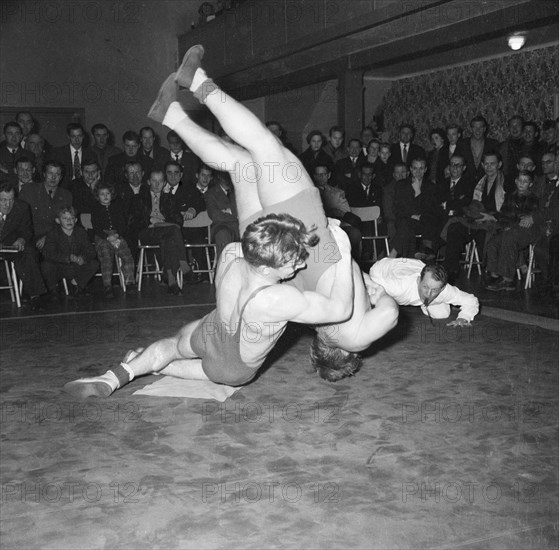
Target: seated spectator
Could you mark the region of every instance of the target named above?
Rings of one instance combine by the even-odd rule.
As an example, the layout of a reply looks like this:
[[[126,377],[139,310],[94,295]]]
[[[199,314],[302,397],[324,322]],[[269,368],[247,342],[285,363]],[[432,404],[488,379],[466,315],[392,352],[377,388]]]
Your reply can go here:
[[[16,272],[23,284],[23,291],[31,298],[31,310],[39,309],[38,299],[46,290],[40,272],[38,254],[33,242],[33,231],[30,211],[27,203],[15,197],[15,188],[10,184],[6,182],[0,184],[0,246],[14,247],[19,251],[6,257],[13,261]]]
[[[352,255],[356,261],[360,261],[361,257],[361,248],[362,234],[360,229],[361,223],[361,219],[352,213],[344,191],[329,184],[331,176],[331,172],[328,165],[317,165],[313,175],[314,182],[320,193],[326,216],[340,220],[340,226],[346,233],[350,240],[352,251]]]
[[[97,159],[91,158],[85,158],[82,162],[81,177],[73,181],[72,192],[72,204],[77,212],[78,218],[83,214],[91,214],[93,206],[97,203],[97,194],[96,187],[101,180],[101,170]]]
[[[444,172],[447,164],[444,154],[443,148],[445,144],[445,131],[441,128],[435,128],[430,131],[430,141],[433,148],[427,155],[427,160],[428,176],[431,183],[437,185],[443,182],[445,178]]]
[[[395,143],[391,146],[391,161],[392,165],[402,162],[408,166],[411,166],[412,161],[416,159],[425,159],[426,157],[425,150],[420,146],[413,143],[413,140],[415,136],[415,129],[411,124],[405,123],[399,126],[399,142]]]
[[[359,173],[360,166],[366,162],[366,158],[362,151],[362,145],[359,139],[353,138],[349,141],[347,149],[348,155],[335,163],[333,173],[336,186],[345,192],[351,183],[359,183],[360,178]],[[331,172],[331,166],[329,165],[329,169]],[[328,163],[323,163],[323,165]]]
[[[240,241],[239,224],[233,186],[230,180],[229,175],[222,172],[216,172],[215,180],[213,184],[203,196],[208,214],[212,221],[211,230],[211,236],[212,240],[216,245],[216,252],[218,259],[227,244]]]
[[[319,130],[313,130],[307,135],[306,140],[309,146],[299,157],[308,174],[313,174],[315,166],[327,164],[332,165],[332,159],[328,154],[324,152],[322,148],[324,141],[322,134]]]
[[[47,234],[42,253],[44,259],[40,267],[48,290],[51,295],[55,295],[58,282],[63,278],[69,279],[71,284],[70,295],[75,297],[89,295],[86,287],[99,268],[99,263],[96,258],[95,251],[84,228],[76,225],[77,219],[75,210],[72,206],[59,209],[55,218],[57,226]]]
[[[131,161],[138,162],[142,168],[142,172],[145,178],[149,170],[151,164],[147,158],[139,155],[140,143],[139,135],[132,131],[126,131],[122,138],[124,151],[109,158],[106,171],[104,175],[105,182],[114,186],[116,192],[120,194],[120,189],[124,188],[129,184],[125,173],[125,165]]]
[[[557,155],[559,151],[558,144],[557,146],[558,132],[556,126],[556,122],[550,119],[545,120],[542,126],[542,142],[541,140],[542,151],[541,149],[542,154],[549,152]]]
[[[146,167],[148,165],[148,170],[152,168],[163,169],[164,164],[169,158],[169,150],[163,147],[158,144],[154,130],[150,127],[142,127],[139,133],[141,145],[138,154],[140,158],[145,160]]]
[[[187,149],[186,145],[181,139],[176,132],[170,131],[167,135],[167,140],[169,147],[169,154],[166,161],[172,160],[176,162],[180,165],[182,173],[181,177],[181,181],[186,184],[193,184],[196,180],[196,173],[200,164],[200,160],[194,153]]]
[[[206,211],[206,205],[204,197],[208,190],[213,178],[213,170],[208,166],[201,163],[199,167],[196,171],[194,183],[185,183],[186,192],[185,205],[188,211],[190,210],[188,218],[185,215],[185,219],[191,219],[190,215],[195,212],[194,217],[201,212]],[[207,238],[207,232],[206,228],[196,228],[182,227],[183,236],[186,243],[197,244],[205,243]],[[188,260],[193,269],[198,269],[200,265],[204,265],[205,259],[202,249],[187,249]],[[201,274],[192,274],[192,282],[198,282],[202,280]]]
[[[323,151],[332,158],[332,165],[338,161],[348,156],[347,150],[344,147],[345,131],[339,126],[332,126],[329,131],[328,143],[323,147]]]
[[[33,182],[24,186],[20,192],[19,197],[30,205],[34,231],[34,240],[35,244],[40,251],[43,248],[46,234],[57,227],[56,217],[60,209],[72,206],[72,196],[69,191],[60,187],[59,184],[63,176],[63,166],[57,161],[51,160],[45,162],[42,182]]]
[[[523,143],[523,139],[524,119],[519,115],[513,115],[508,121],[508,125],[509,137],[499,144],[499,152],[503,160],[503,172],[507,181],[513,184],[506,188],[514,191],[514,182],[518,174],[516,167],[522,151]]]
[[[32,153],[23,149],[20,144],[22,139],[22,130],[18,123],[14,121],[10,121],[5,124],[3,130],[5,140],[0,147],[0,182],[5,181],[9,181],[13,175],[16,162],[21,156],[32,157]]]
[[[92,125],[91,132],[94,142],[91,151],[94,157],[97,161],[101,172],[105,173],[109,159],[112,156],[122,153],[121,149],[115,146],[110,143],[111,134],[107,126],[102,123]]]
[[[20,193],[22,188],[26,185],[33,182],[35,173],[35,169],[33,161],[30,157],[22,156],[17,159],[14,170],[15,174],[15,186],[16,196]]]
[[[486,247],[486,255],[487,259],[486,268],[489,274],[489,282],[487,289],[493,291],[504,291],[515,290],[514,278],[520,251],[528,247],[529,243],[533,243],[539,238],[539,232],[537,226],[525,227],[521,226],[519,222],[525,216],[532,216],[538,207],[538,200],[532,189],[534,176],[532,172],[521,171],[515,181],[516,189],[513,193],[508,193],[500,212],[496,214],[497,222],[497,227],[492,236],[488,241]]]
[[[450,280],[455,280],[459,271],[460,256],[466,244],[472,240],[476,241],[479,258],[483,258],[484,247],[487,234],[493,230],[496,221],[495,214],[500,211],[505,199],[504,180],[504,175],[501,170],[502,162],[498,152],[488,152],[483,155],[482,163],[485,174],[476,185],[472,197],[472,202],[465,210],[464,216],[456,217],[447,229],[446,240],[445,264]]]
[[[50,156],[62,164],[64,168],[63,178],[60,184],[60,186],[71,191],[73,182],[81,177],[81,163],[86,158],[94,158],[93,152],[84,148],[85,131],[80,123],[71,123],[67,125],[66,130],[69,143],[63,146],[54,148]]]
[[[446,178],[441,185],[437,188],[438,200],[442,213],[440,231],[435,239],[433,248],[435,252],[445,243],[447,231],[446,229],[454,220],[454,218],[461,218],[465,207],[471,203],[475,184],[468,175],[464,157],[458,154],[454,154],[450,160],[450,177]]]
[[[411,177],[398,183],[395,188],[394,205],[396,232],[392,242],[391,257],[398,256],[412,258],[416,251],[416,243],[417,235],[421,235],[425,246],[431,248],[432,244],[430,235],[432,231],[425,218],[426,213],[433,210],[432,204],[436,198],[435,189],[426,177],[426,160],[422,158],[415,158],[411,164]]]
[[[358,184],[353,183],[348,186],[346,193],[346,197],[350,207],[382,206],[382,189],[378,186],[374,180],[374,166],[367,162],[360,166],[359,171],[360,180]]]
[[[521,171],[528,171],[535,175],[536,165],[535,160],[531,157],[522,153],[518,154],[518,160],[516,165],[510,170],[508,179],[505,175],[505,192],[512,192],[516,191],[516,185],[515,181]]]
[[[165,177],[162,170],[153,169],[148,178],[148,190],[141,183],[142,174],[140,165],[136,163],[128,163],[127,168],[130,179],[137,188],[130,191],[125,195],[125,201],[128,200],[128,205],[124,207],[128,215],[127,242],[131,243],[128,235],[137,235],[141,243],[145,245],[159,245],[164,272],[169,288],[169,293],[176,295],[182,295],[181,291],[177,284],[176,274],[180,268],[184,276],[190,273],[191,269],[187,261],[181,230],[183,219],[172,197],[162,192],[165,182]]]
[[[463,140],[460,144],[460,153],[465,156],[467,171],[474,181],[478,181],[484,176],[483,159],[484,154],[488,152],[497,152],[499,145],[496,140],[487,137],[488,127],[486,119],[481,115],[477,115],[471,119],[470,124],[471,132],[471,136]]]
[[[37,133],[29,135],[26,141],[26,150],[34,154],[34,167],[35,165],[34,181],[40,181],[44,166],[45,158],[45,139]],[[29,158],[33,158],[32,154]]]
[[[91,221],[95,237],[95,247],[100,264],[105,296],[110,299],[114,297],[112,285],[114,259],[120,258],[125,281],[127,294],[133,294],[137,292],[135,282],[135,265],[133,257],[124,236],[126,229],[126,220],[123,207],[119,199],[115,197],[114,189],[108,184],[100,182],[94,190],[98,201],[91,208]]]
[[[396,215],[394,211],[394,201],[397,183],[407,179],[409,174],[407,165],[403,163],[396,163],[393,168],[392,179],[383,189],[382,214],[387,230],[389,241],[391,248],[394,248],[392,242],[396,233]]]

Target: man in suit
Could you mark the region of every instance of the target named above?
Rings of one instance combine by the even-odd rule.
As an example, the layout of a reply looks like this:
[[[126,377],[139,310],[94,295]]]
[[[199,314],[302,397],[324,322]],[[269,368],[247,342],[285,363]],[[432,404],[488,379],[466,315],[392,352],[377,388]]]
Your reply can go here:
[[[415,128],[410,124],[404,123],[399,126],[399,142],[393,144],[391,148],[391,153],[390,160],[392,165],[399,163],[404,163],[409,167],[414,159],[426,159],[426,154],[424,149],[420,146],[413,143],[413,140],[415,136]]]
[[[348,155],[335,163],[334,168],[334,177],[337,187],[345,191],[349,188],[350,184],[359,182],[359,172],[361,165],[366,162],[366,158],[362,151],[362,144],[360,140],[355,138],[353,138],[349,141],[347,149]]]
[[[129,182],[125,172],[125,166],[131,162],[136,162],[140,164],[143,176],[145,179],[152,163],[144,156],[139,156],[140,142],[139,136],[135,131],[128,130],[122,135],[123,148],[123,152],[112,156],[109,158],[106,170],[104,176],[104,181],[114,186],[117,191],[128,186]]]
[[[208,189],[204,196],[207,212],[212,221],[211,232],[212,241],[216,243],[216,253],[218,258],[226,245],[232,242],[240,242],[239,223],[236,204],[233,187],[229,176],[221,172],[216,172],[214,184]]]
[[[331,157],[334,164],[338,161],[348,156],[347,150],[344,146],[345,131],[339,126],[332,126],[329,131],[328,144],[322,150]]]
[[[24,156],[20,156],[17,161],[14,169],[15,175],[14,181],[15,185],[16,197],[20,193],[23,187],[28,184],[33,182],[34,179],[35,169],[33,162],[30,157]]]
[[[64,207],[68,207],[72,206],[72,195],[68,190],[61,188],[59,184],[62,179],[64,169],[61,163],[55,160],[50,160],[45,163],[42,182],[33,182],[26,185],[22,188],[19,198],[30,204],[34,231],[34,240],[35,244],[40,251],[43,248],[46,234],[56,227],[56,217],[59,210]]]
[[[40,271],[37,251],[33,243],[33,230],[29,204],[15,197],[15,189],[10,183],[2,183],[0,187],[0,246],[8,246],[17,248],[17,253],[6,254],[6,258],[13,261],[17,275],[23,281],[23,291],[31,297],[31,310],[38,309],[38,297],[47,292]]]
[[[149,168],[153,167],[154,168],[162,169],[169,156],[169,150],[156,143],[156,136],[154,130],[150,127],[142,127],[139,133],[141,146],[139,152],[139,157],[145,159]]]
[[[94,143],[91,149],[95,159],[97,160],[100,169],[104,174],[110,157],[123,152],[121,149],[109,143],[110,135],[108,127],[102,123],[97,123],[92,126],[91,133],[93,137]]]
[[[196,181],[196,174],[201,161],[197,156],[186,148],[186,146],[176,132],[170,131],[167,135],[167,140],[169,147],[169,155],[167,160],[172,160],[176,162],[180,165],[182,172],[181,179],[183,183],[187,183],[193,185]]]
[[[10,121],[5,124],[3,130],[5,140],[0,147],[0,182],[5,181],[9,181],[13,176],[15,164],[18,159],[23,156],[33,157],[32,153],[21,148],[22,130],[18,123],[14,121]]]
[[[381,206],[382,202],[382,189],[375,184],[374,179],[374,166],[370,163],[366,162],[360,166],[359,171],[360,180],[358,184],[350,184],[346,192],[346,197],[351,207]]]
[[[499,144],[499,152],[503,160],[503,172],[507,181],[510,181],[512,177],[513,185],[509,188],[514,189],[514,182],[517,172],[516,167],[522,151],[523,142],[522,138],[524,126],[524,119],[519,115],[513,115],[508,121],[509,137]]]
[[[484,177],[485,173],[482,160],[484,155],[489,152],[498,152],[499,146],[498,142],[491,138],[486,137],[488,127],[486,119],[481,115],[477,115],[471,119],[470,123],[471,133],[471,137],[467,138],[463,140],[461,153],[465,155],[467,171],[474,181],[478,181]]]
[[[143,175],[141,167],[138,163],[131,162],[127,164],[126,168],[131,184],[124,194],[129,226],[128,234],[135,234],[143,245],[159,245],[163,267],[169,287],[169,292],[175,295],[183,294],[177,284],[176,275],[179,267],[185,275],[190,273],[191,269],[187,261],[181,229],[183,218],[176,205],[174,199],[169,193],[165,194],[162,192],[165,185],[165,177],[163,171],[153,168],[149,175],[147,191],[141,182]],[[127,237],[127,243],[131,246],[132,237]]]
[[[87,158],[82,161],[81,170],[82,176],[74,181],[72,191],[72,199],[73,205],[77,212],[78,220],[81,214],[91,214],[93,206],[97,201],[96,194],[96,185],[101,179],[101,171],[98,160],[94,158]]]
[[[63,165],[64,169],[63,179],[60,186],[71,191],[73,182],[81,177],[81,164],[84,159],[94,155],[89,151],[84,148],[85,131],[80,123],[69,123],[66,128],[69,144],[53,149],[51,157]]]

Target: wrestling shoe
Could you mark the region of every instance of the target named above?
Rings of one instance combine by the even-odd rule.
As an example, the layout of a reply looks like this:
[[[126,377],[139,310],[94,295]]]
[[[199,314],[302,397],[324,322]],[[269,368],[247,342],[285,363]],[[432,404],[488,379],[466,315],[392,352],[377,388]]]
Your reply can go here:
[[[157,122],[162,123],[169,107],[171,103],[177,100],[178,87],[175,81],[176,75],[175,73],[171,73],[161,86],[157,96],[149,111],[147,117]]]
[[[103,375],[95,377],[78,379],[70,382],[64,385],[64,390],[69,393],[81,399],[84,399],[88,397],[100,397],[104,398],[109,396],[120,386],[117,378],[112,372],[108,372]]]
[[[176,73],[175,80],[180,86],[187,88],[191,87],[196,70],[201,67],[201,61],[204,55],[204,49],[202,45],[194,45],[186,53],[181,64]]]

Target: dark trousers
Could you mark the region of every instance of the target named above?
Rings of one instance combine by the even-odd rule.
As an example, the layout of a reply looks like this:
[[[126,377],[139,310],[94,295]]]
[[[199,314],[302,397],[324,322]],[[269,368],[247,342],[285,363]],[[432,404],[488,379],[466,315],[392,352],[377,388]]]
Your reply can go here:
[[[38,251],[32,246],[28,245],[21,253],[6,255],[6,259],[13,261],[16,273],[23,283],[23,291],[31,297],[37,296],[46,293],[45,285],[41,274]]]
[[[421,234],[422,228],[421,224],[419,221],[412,218],[398,218],[396,221],[396,232],[392,240],[391,245],[398,253],[402,257],[412,258],[416,251],[416,235]]]
[[[487,270],[498,274],[507,279],[514,279],[520,251],[526,248],[538,239],[538,232],[532,228],[523,228],[519,226],[515,226],[494,235],[488,242],[486,246]]]
[[[240,238],[238,224],[236,226],[229,224],[217,223],[219,224],[213,224],[211,229],[212,233],[212,239],[216,246],[216,251],[218,258],[226,245],[232,242],[239,242]]]
[[[458,222],[448,226],[446,242],[445,260],[444,264],[449,274],[454,275],[458,274],[460,266],[460,257],[467,243],[474,239],[476,243],[480,260],[483,256],[484,246],[487,233],[486,228],[476,229]]]
[[[96,273],[99,268],[99,262],[95,259],[91,259],[80,266],[76,263],[65,263],[55,262],[48,260],[44,260],[41,264],[41,270],[46,284],[49,291],[55,290],[57,284],[62,278],[75,279],[80,288],[85,288],[90,280]]]
[[[183,228],[181,230],[185,242],[189,244],[205,244],[207,241],[207,229],[203,227],[197,228]],[[204,250],[201,248],[195,248],[191,250],[187,249],[187,253],[189,253],[189,259],[191,257],[196,260],[199,266],[205,266],[205,262],[206,262]]]
[[[139,234],[140,242],[145,245],[159,245],[161,249],[161,257],[164,271],[171,270],[174,274],[179,269],[181,260],[186,262],[186,254],[181,229],[175,225],[155,227],[149,227],[142,230]]]

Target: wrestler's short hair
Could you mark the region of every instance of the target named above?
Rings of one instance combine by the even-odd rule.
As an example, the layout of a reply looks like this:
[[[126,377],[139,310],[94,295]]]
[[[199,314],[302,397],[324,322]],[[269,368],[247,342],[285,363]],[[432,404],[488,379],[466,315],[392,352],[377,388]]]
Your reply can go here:
[[[426,273],[430,273],[434,280],[441,282],[443,287],[447,284],[448,280],[448,273],[445,267],[438,263],[427,263],[423,268],[420,274],[420,280],[424,280],[423,279]]]
[[[290,264],[294,265],[307,259],[309,255],[308,249],[317,245],[320,239],[315,232],[315,227],[307,229],[303,222],[288,214],[270,214],[256,220],[247,227],[243,234],[241,243],[244,257],[249,264],[256,266],[265,266],[273,268],[279,268]]]
[[[320,377],[330,382],[334,382],[353,375],[360,370],[362,363],[362,358],[359,353],[349,352],[337,347],[332,347],[326,344],[317,333],[314,338],[311,344],[310,353],[311,364]]]

